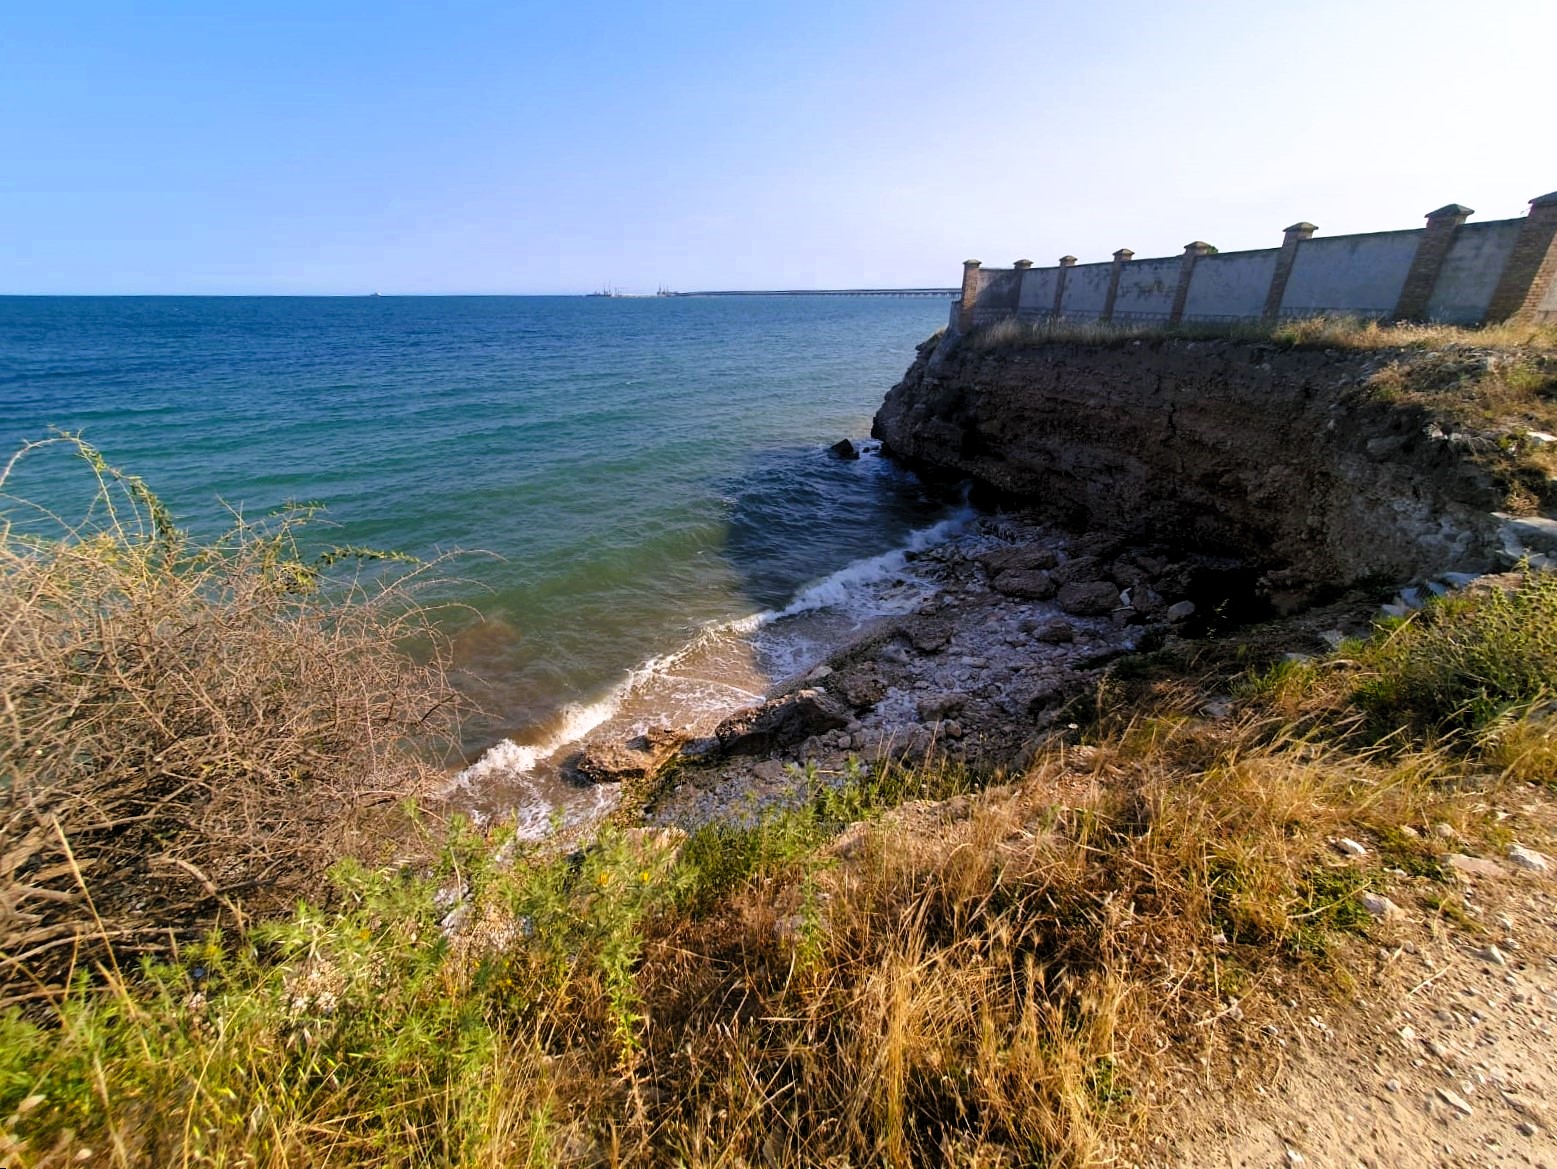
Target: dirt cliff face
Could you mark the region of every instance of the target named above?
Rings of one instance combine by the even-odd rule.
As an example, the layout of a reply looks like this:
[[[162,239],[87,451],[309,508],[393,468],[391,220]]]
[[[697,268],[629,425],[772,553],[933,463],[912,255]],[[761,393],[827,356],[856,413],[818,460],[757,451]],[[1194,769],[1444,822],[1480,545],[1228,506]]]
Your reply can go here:
[[[984,351],[966,342],[928,343],[877,414],[872,431],[892,452],[923,469],[973,478],[1074,528],[1107,528],[1139,539],[1238,555],[1267,569],[1270,589],[1302,596],[1373,577],[1399,582],[1448,570],[1480,571],[1492,565],[1497,521],[1491,516],[1507,499],[1506,483],[1467,455],[1475,437],[1444,432],[1422,408],[1390,403],[1368,388],[1378,371],[1419,357],[1402,351],[1283,350],[1270,343],[1145,339],[1106,344],[1056,342]]]

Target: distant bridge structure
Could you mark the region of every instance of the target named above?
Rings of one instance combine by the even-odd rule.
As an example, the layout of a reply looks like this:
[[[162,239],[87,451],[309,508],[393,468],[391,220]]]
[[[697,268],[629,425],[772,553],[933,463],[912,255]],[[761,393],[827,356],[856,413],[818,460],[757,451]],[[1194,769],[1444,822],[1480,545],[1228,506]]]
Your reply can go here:
[[[875,289],[861,288],[857,289],[794,289],[772,290],[719,290],[676,292],[665,294],[677,297],[789,296],[917,297],[934,297],[954,299],[961,295],[961,288],[907,288]]]

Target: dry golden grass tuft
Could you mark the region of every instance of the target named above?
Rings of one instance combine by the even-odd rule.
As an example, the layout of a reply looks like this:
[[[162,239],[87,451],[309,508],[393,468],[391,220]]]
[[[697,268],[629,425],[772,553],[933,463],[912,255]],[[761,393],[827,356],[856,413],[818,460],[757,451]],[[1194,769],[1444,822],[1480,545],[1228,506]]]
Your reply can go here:
[[[1272,322],[1185,322],[1175,326],[1162,322],[1101,321],[1081,318],[1003,319],[976,328],[964,342],[982,350],[1054,343],[1109,344],[1156,339],[1264,341],[1286,348],[1318,349],[1431,351],[1462,348],[1515,349],[1548,352],[1557,348],[1557,325],[1547,323],[1509,322],[1475,327],[1397,322],[1342,316],[1317,316]]]
[[[311,515],[305,508],[235,527],[209,544],[191,541],[139,480],[119,473],[80,440],[60,438],[38,446],[74,447],[97,478],[92,519],[79,528],[0,521],[0,932],[0,1001],[51,995],[88,963],[165,950],[174,940],[202,934],[222,913],[273,910],[320,891],[324,870],[340,856],[372,853],[373,815],[415,789],[428,774],[423,749],[447,739],[455,706],[435,653],[418,665],[399,649],[412,636],[427,642],[433,632],[406,593],[413,573],[337,580],[331,566],[364,564],[373,553],[335,548],[305,562],[296,537]],[[0,492],[19,461],[15,457],[0,476]],[[12,516],[36,518],[13,499]]]

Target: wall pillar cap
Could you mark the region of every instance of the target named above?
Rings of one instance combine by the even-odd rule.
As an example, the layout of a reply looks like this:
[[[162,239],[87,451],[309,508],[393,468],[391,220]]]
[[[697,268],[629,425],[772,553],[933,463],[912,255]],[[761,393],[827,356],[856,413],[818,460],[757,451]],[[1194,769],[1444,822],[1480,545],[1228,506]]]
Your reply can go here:
[[[1126,248],[1122,248],[1114,251],[1113,256],[1117,259],[1129,260],[1135,254],[1133,250]]]
[[[1197,240],[1185,245],[1185,251],[1201,255],[1207,254],[1215,251],[1214,246],[1206,242]]]
[[[1032,268],[1034,265],[1033,261],[1026,259],[1019,259],[1013,263],[1013,269],[1023,270]]]
[[[1452,203],[1428,213],[1425,217],[1430,220],[1444,218],[1463,218],[1474,214],[1474,210],[1462,205]]]
[[[974,268],[981,267],[982,261],[975,259],[964,260],[964,268]]]
[[[1077,264],[1077,257],[1070,255],[1067,255],[1060,257],[1059,262],[1062,266],[1068,267]]]
[[[1530,207],[1544,207],[1557,205],[1557,190],[1530,200]]]
[[[1307,233],[1311,234],[1317,230],[1317,226],[1311,223],[1304,221],[1300,221],[1283,229],[1287,233]]]

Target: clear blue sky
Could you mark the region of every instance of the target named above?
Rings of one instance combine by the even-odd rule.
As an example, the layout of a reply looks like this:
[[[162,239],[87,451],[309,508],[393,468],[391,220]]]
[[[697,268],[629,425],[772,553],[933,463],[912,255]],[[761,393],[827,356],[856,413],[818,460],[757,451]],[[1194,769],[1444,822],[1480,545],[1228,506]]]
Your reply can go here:
[[[1308,218],[1325,234],[1415,226],[1427,210],[1457,200],[1487,219],[1523,214],[1528,199],[1557,188],[1552,112],[1557,2],[1400,0],[1045,3],[1041,0],[796,0],[375,3],[283,0],[183,3],[12,0],[0,29],[0,293],[138,293],[579,292],[609,282],[624,289],[955,284],[964,257],[1101,260],[1123,245],[1143,256],[1174,253],[1197,237],[1227,249],[1275,245],[1287,223]]]

